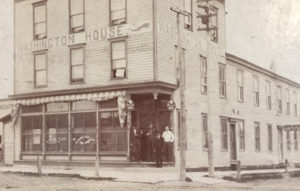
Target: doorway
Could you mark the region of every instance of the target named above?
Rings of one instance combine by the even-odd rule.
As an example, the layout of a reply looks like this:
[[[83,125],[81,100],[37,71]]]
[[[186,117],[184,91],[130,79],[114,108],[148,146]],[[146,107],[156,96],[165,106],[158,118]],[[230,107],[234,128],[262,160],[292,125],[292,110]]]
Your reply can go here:
[[[236,141],[236,124],[234,123],[230,123],[230,160],[231,162],[235,162],[237,160],[237,156]]]

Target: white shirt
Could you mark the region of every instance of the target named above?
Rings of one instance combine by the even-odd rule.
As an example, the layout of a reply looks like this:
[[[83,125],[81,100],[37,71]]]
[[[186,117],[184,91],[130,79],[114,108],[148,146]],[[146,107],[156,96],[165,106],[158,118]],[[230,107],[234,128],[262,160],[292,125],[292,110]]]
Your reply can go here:
[[[173,133],[170,131],[164,131],[162,135],[162,136],[164,140],[164,142],[172,142],[170,143],[174,142],[175,137]]]

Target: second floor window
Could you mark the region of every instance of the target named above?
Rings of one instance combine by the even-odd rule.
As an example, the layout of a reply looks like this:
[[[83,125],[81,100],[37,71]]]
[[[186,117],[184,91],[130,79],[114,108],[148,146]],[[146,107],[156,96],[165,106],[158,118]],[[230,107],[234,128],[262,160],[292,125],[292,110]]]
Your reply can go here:
[[[220,97],[225,98],[226,98],[226,78],[225,65],[220,63],[219,64],[219,93]]]
[[[278,113],[282,113],[282,95],[281,86],[277,86],[277,111]]]
[[[293,96],[294,104],[293,109],[294,107],[294,115],[297,116],[297,93],[295,92],[293,92]]]
[[[71,83],[85,82],[84,81],[84,48],[82,47],[78,47],[80,48],[73,48],[70,50],[71,72]]]
[[[35,54],[34,57],[34,83],[35,87],[42,87],[47,85],[47,57],[46,53],[41,53],[39,54]]]
[[[266,81],[266,107],[267,109],[271,109],[272,106],[271,103],[272,105],[271,100],[271,82],[270,81]]]
[[[47,38],[47,32],[46,25],[47,21],[46,12],[46,4],[44,3],[38,3],[40,4],[35,4],[33,8],[34,8],[34,39],[37,40],[43,39]]]
[[[111,44],[112,66],[112,78],[118,79],[119,78],[125,78],[127,74],[126,70],[127,66],[126,49],[126,42],[124,41],[120,41],[116,42],[112,42]]]
[[[239,102],[243,102],[244,98],[243,82],[243,71],[239,70],[237,70],[237,92],[238,100]]]
[[[84,32],[84,0],[69,0],[70,4],[70,33]]]
[[[207,94],[207,89],[208,91],[207,86],[207,61],[206,57],[200,56],[201,72],[201,93],[206,94]]]
[[[288,89],[286,89],[286,114],[289,115],[290,113],[290,90]]]
[[[185,2],[184,7],[185,11],[189,13],[189,14],[190,15],[186,16],[185,17],[184,25],[185,29],[192,30],[192,0],[184,0],[184,4]]]
[[[113,25],[125,24],[126,22],[126,0],[110,0],[110,24]]]
[[[259,81],[257,76],[253,76],[253,102],[255,106],[259,106]]]

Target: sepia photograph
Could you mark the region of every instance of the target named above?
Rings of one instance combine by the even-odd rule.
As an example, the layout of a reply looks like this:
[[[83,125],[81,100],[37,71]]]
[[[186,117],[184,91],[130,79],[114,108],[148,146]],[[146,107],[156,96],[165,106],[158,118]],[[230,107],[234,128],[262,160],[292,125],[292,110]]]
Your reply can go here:
[[[170,190],[237,191],[247,190],[268,191],[300,191],[300,0],[79,0],[1,0],[0,7],[0,191],[166,191]]]

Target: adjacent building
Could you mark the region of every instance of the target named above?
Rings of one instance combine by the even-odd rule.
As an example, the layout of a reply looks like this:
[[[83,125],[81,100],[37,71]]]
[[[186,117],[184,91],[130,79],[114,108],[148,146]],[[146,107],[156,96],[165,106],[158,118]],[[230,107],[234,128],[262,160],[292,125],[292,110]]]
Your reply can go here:
[[[279,164],[286,159],[295,163],[300,163],[298,147],[300,120],[298,116],[299,84],[225,52],[225,1],[216,0],[209,11],[213,16],[208,20],[197,18],[199,14],[205,14],[207,10],[198,7],[197,2],[192,0],[151,0],[15,0],[15,35],[14,94],[9,97],[15,102],[11,125],[5,127],[7,132],[13,139],[12,143],[5,146],[9,153],[5,163],[10,164],[36,160],[38,155],[47,161],[58,162],[79,162],[94,163],[96,156],[100,156],[100,162],[119,163],[134,163],[132,144],[132,128],[146,136],[149,126],[153,125],[153,132],[161,132],[167,124],[175,134],[174,153],[174,164],[179,165],[180,114],[178,49],[177,42],[176,14],[169,7],[178,7],[190,15],[182,17],[182,57],[186,72],[185,84],[187,117],[187,168],[208,167],[208,137],[211,132],[215,167],[227,167],[235,164],[238,159],[246,166],[269,165]],[[153,154],[145,137],[141,136],[141,158],[143,162],[153,162]],[[176,108],[172,111],[168,106],[170,99],[176,103]],[[212,28],[209,32],[198,30],[207,27],[207,21]]]

